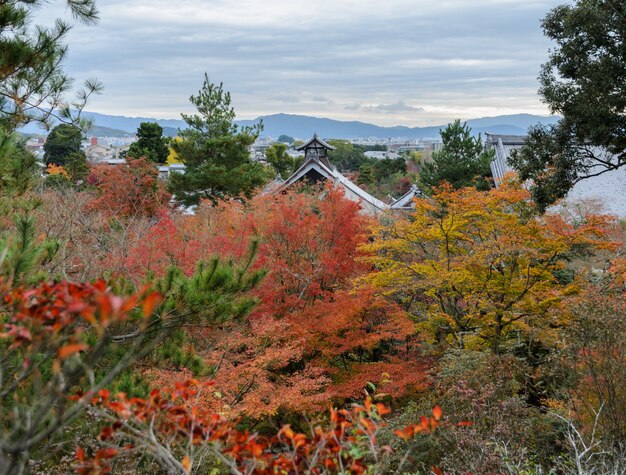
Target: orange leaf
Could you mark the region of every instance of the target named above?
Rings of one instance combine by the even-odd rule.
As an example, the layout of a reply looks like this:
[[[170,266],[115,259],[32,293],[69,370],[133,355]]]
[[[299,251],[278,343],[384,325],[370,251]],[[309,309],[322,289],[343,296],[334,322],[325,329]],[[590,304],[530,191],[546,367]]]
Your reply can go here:
[[[445,475],[443,471],[437,467],[433,466],[434,467],[431,467],[432,472],[436,475]]]
[[[143,304],[143,313],[146,318],[151,315],[156,307],[161,303],[163,299],[161,294],[155,292],[145,297]]]
[[[291,429],[290,425],[285,425],[281,430],[282,434],[284,434],[286,438],[291,440],[294,438],[295,434],[293,430]]]
[[[189,474],[191,470],[191,461],[189,457],[189,456],[186,455],[183,459],[181,463],[184,469],[186,474]]]
[[[413,435],[413,428],[410,426],[402,430],[396,430],[394,431],[395,435],[402,439],[406,441],[406,440],[410,439]]]
[[[439,421],[441,419],[442,415],[442,410],[440,406],[435,406],[432,411],[433,417],[434,415],[435,420]]]
[[[77,344],[72,344],[66,345],[60,348],[57,353],[57,358],[62,360],[68,358],[74,354],[87,349],[89,347],[85,344],[75,343]]]
[[[78,447],[76,453],[76,457],[79,462],[82,462],[84,459],[85,454],[84,450],[80,447]]]

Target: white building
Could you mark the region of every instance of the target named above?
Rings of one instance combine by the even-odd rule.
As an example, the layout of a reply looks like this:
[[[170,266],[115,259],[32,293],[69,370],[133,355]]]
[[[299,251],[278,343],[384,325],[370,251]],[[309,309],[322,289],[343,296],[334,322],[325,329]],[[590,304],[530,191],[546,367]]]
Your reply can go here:
[[[386,159],[396,159],[399,157],[398,153],[394,152],[386,151],[368,151],[363,154],[367,157],[379,160]]]

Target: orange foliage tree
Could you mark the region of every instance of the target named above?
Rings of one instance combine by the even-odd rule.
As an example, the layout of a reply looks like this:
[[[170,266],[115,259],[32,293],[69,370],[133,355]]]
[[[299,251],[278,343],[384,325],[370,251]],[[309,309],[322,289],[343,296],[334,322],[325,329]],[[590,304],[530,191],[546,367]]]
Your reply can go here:
[[[386,425],[382,418],[391,411],[381,403],[374,403],[368,397],[363,404],[355,404],[349,409],[331,410],[327,420],[311,428],[310,434],[297,432],[288,425],[282,426],[273,436],[267,437],[236,429],[234,424],[221,416],[198,406],[198,396],[212,384],[187,380],[171,390],[153,390],[148,399],[127,398],[123,393],[112,399],[108,391],[102,389],[92,400],[95,415],[111,423],[101,431],[99,439],[104,446],[91,457],[81,448],[77,449],[78,473],[84,475],[109,473],[111,461],[119,454],[139,453],[156,461],[170,473],[188,474],[197,471],[220,467],[233,474],[320,473],[346,473],[350,474],[383,473],[389,471],[393,448],[380,443],[380,433]],[[441,425],[442,411],[438,406],[432,410],[432,417],[422,416],[419,421],[394,432],[400,443],[394,444],[405,451],[397,470],[401,470],[410,456],[415,455],[417,445],[415,436],[430,434]],[[435,473],[442,473],[438,468],[433,468]]]
[[[464,347],[491,347],[497,354],[510,335],[531,334],[538,339],[550,337],[551,330],[561,324],[566,312],[553,312],[564,298],[580,290],[575,279],[569,283],[562,274],[569,256],[576,252],[586,252],[614,246],[607,238],[615,220],[611,216],[587,215],[580,223],[571,223],[557,215],[533,216],[529,193],[520,184],[511,181],[489,192],[481,192],[471,188],[454,191],[447,185],[436,190],[431,200],[416,199],[416,209],[409,217],[396,219],[375,229],[375,240],[364,248],[370,254],[365,260],[376,267],[362,282],[377,288],[382,294],[392,297],[410,310],[435,339]]]
[[[222,331],[211,330],[188,332],[196,348],[213,368],[212,374],[221,395],[220,405],[229,411],[257,416],[282,410],[323,409],[330,400],[361,396],[368,383],[387,382],[387,390],[395,396],[423,386],[425,381],[424,363],[416,361],[413,325],[404,312],[365,289],[352,294],[352,280],[366,271],[367,266],[359,260],[359,247],[367,241],[370,221],[359,213],[359,205],[346,199],[340,190],[328,186],[317,193],[303,193],[291,190],[283,194],[258,196],[243,204],[237,201],[222,203],[218,207],[202,204],[193,216],[166,216],[130,255],[128,262],[129,273],[139,279],[142,275],[161,274],[170,264],[177,264],[190,273],[198,257],[217,253],[239,259],[247,252],[251,241],[258,243],[256,266],[266,268],[269,273],[254,292],[258,303],[247,322],[225,325]],[[153,377],[165,383],[172,379],[170,374],[154,371]]]
[[[125,165],[98,165],[93,168],[87,181],[98,188],[100,195],[92,203],[93,208],[114,216],[153,216],[166,207],[169,202],[170,196],[158,181],[158,171],[155,165],[146,158],[128,158]]]
[[[89,390],[95,393],[113,381],[132,361],[133,352],[140,353],[142,347],[131,345],[129,354],[115,363],[103,375],[101,366],[112,341],[111,328],[129,323],[132,311],[142,302],[137,312],[136,328],[141,329],[160,299],[159,294],[134,295],[128,298],[114,295],[102,280],[92,284],[60,282],[40,285],[34,288],[11,288],[1,282],[0,323],[0,406],[0,473],[19,473],[31,454],[46,440],[59,431],[84,411],[87,401],[69,404],[66,397],[73,386],[85,381]]]

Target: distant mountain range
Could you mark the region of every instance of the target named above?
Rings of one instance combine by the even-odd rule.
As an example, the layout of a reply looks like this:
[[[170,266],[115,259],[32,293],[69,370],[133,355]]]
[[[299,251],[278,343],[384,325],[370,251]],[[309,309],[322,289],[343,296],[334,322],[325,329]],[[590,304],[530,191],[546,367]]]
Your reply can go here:
[[[263,136],[276,138],[284,134],[295,138],[306,139],[315,133],[325,138],[404,138],[408,139],[433,138],[439,137],[439,132],[445,125],[422,127],[408,127],[404,126],[384,127],[357,121],[340,121],[331,119],[289,114],[275,114],[260,117],[253,120],[241,120],[236,122],[242,126],[251,126],[262,120],[264,125]],[[165,135],[175,136],[179,128],[184,128],[186,123],[182,120],[116,116],[85,111],[84,116],[93,120],[96,127],[88,135],[124,136],[134,133],[141,122],[156,122],[164,128]],[[467,124],[471,127],[474,135],[488,132],[498,134],[524,135],[530,126],[540,123],[546,125],[556,123],[560,119],[554,115],[548,117],[526,114],[516,114],[467,120]],[[43,133],[34,125],[30,125],[20,130],[25,133]]]
[[[404,138],[411,139],[439,137],[439,130],[445,127],[445,124],[426,127],[408,127],[404,126],[384,127],[357,121],[341,121],[329,119],[287,114],[275,114],[251,120],[237,121],[241,125],[252,125],[263,119],[264,126],[263,135],[275,138],[282,134],[303,139],[310,137],[315,132],[322,137],[329,138],[367,138],[371,137],[382,138]],[[554,116],[546,117],[527,114],[519,114],[467,120],[467,124],[472,128],[473,135],[487,132],[499,134],[524,135],[530,126],[540,123],[548,125],[556,122],[560,119]]]

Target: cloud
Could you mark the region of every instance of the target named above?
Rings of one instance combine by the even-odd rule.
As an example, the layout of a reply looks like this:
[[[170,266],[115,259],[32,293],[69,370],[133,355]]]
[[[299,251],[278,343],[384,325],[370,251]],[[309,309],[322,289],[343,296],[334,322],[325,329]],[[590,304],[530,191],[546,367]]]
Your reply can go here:
[[[239,0],[109,0],[100,2],[101,22],[95,27],[76,26],[69,34],[69,55],[65,69],[78,78],[97,76],[105,85],[105,93],[90,104],[90,109],[102,112],[171,118],[192,109],[187,98],[201,86],[204,72],[231,92],[237,115],[249,118],[259,115],[280,112],[417,125],[427,122],[441,111],[452,110],[472,114],[476,111],[545,111],[537,96],[537,75],[550,45],[541,34],[540,19],[561,0],[474,0],[441,0],[435,3],[428,0],[343,0],[320,0],[314,3],[302,0]],[[42,7],[38,17],[45,23],[67,14],[62,8]]]
[[[423,112],[426,110],[422,107],[411,106],[403,101],[396,101],[398,102],[387,104],[351,104],[344,106],[344,110],[351,111],[362,111],[374,113],[390,114],[394,114],[406,112]]]
[[[321,96],[314,96],[310,99],[314,102],[319,103],[332,103],[333,101],[325,97]]]

